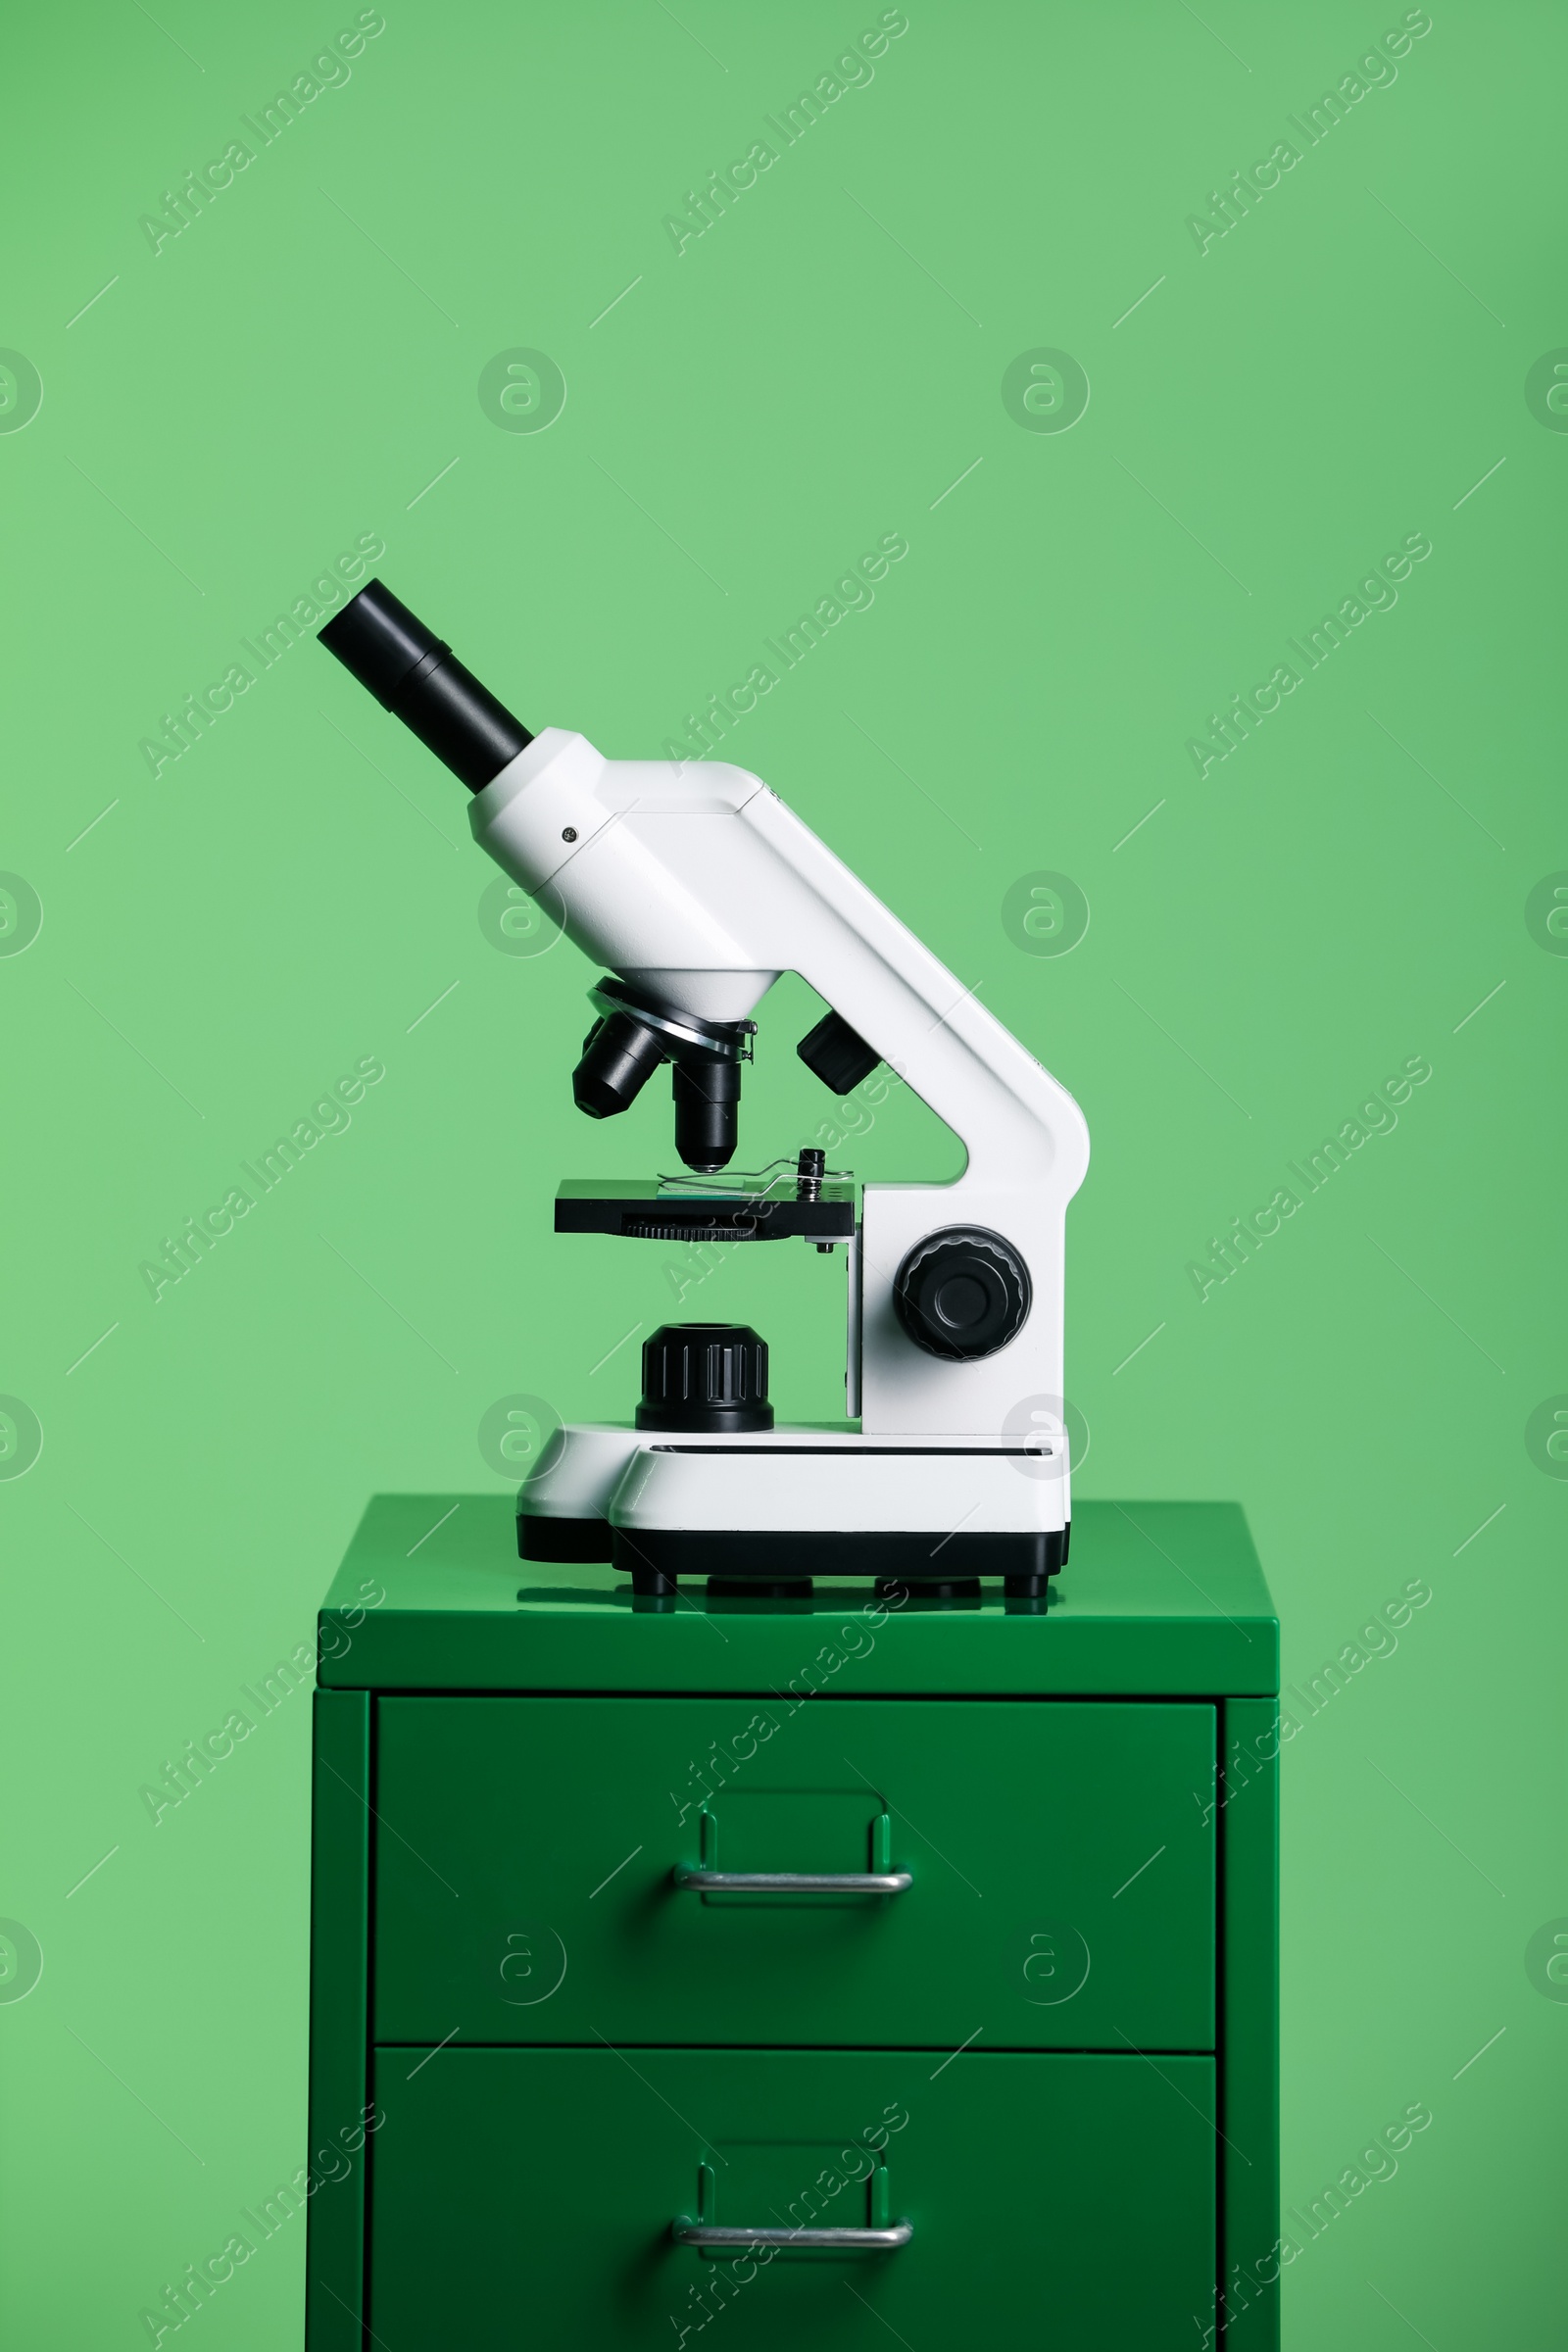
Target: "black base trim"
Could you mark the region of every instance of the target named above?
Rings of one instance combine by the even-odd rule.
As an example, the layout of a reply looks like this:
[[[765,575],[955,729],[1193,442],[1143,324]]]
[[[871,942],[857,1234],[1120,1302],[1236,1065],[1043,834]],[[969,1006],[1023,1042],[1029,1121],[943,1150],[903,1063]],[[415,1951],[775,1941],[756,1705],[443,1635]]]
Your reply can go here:
[[[550,1517],[520,1512],[516,1515],[518,1557],[535,1562],[564,1564],[607,1563],[612,1557],[612,1530],[605,1519]]]
[[[1008,1597],[1044,1597],[1048,1579],[1065,1564],[1068,1531],[988,1534],[908,1532],[641,1530],[634,1533],[611,1529],[611,1561],[617,1572],[630,1577],[635,1593],[669,1593],[680,1579],[790,1585],[811,1578],[872,1577],[884,1583],[952,1588],[981,1577],[1004,1578]]]
[[[981,1582],[978,1577],[952,1579],[921,1579],[912,1587],[899,1579],[878,1579],[875,1591],[875,1599],[897,1606],[932,1607],[980,1606],[983,1596]],[[1046,1588],[1046,1579],[1008,1577],[1004,1580],[1009,1595],[1014,1585]]]
[[[812,1582],[808,1576],[774,1582],[753,1577],[713,1577],[708,1580],[709,1598],[762,1600],[771,1602],[808,1600],[812,1597]]]

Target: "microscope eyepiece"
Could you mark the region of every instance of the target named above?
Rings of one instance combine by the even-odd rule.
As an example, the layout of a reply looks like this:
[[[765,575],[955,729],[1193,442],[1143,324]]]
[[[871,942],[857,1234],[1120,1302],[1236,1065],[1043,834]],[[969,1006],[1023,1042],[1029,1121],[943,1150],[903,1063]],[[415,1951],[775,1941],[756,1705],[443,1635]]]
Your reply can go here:
[[[755,1023],[704,1021],[642,998],[624,983],[608,978],[590,994],[599,1017],[586,1039],[573,1078],[573,1101],[588,1115],[600,1120],[625,1111],[662,1061],[673,1064],[675,1142],[681,1160],[696,1173],[712,1174],[728,1165],[737,1148],[741,1060],[750,1058]],[[318,631],[319,640],[391,713],[399,718],[476,794],[481,791],[534,740],[530,733],[379,580],[372,579]],[[568,827],[562,840],[574,842],[577,833]]]
[[[318,632],[319,640],[391,713],[400,718],[473,792],[479,792],[533,740],[531,735],[394,595],[373,579]]]

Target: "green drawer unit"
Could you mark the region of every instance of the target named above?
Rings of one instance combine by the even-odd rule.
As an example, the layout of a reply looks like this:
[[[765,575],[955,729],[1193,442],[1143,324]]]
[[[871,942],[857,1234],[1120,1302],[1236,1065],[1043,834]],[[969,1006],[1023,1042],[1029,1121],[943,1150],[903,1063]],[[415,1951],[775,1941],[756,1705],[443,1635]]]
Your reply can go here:
[[[641,2050],[467,2050],[449,2046],[410,2079],[409,2051],[378,2051],[374,2092],[385,2115],[372,2192],[371,2324],[393,2352],[515,2352],[516,2346],[673,2346],[722,2320],[715,2340],[759,2352],[905,2343],[916,2347],[1171,2347],[1186,2352],[1210,2292],[1215,2205],[1213,2059],[1186,2056],[1161,2062],[1162,2075],[1134,2058],[967,2052],[941,2069],[928,2051]],[[673,2241],[671,2224],[703,2208],[722,2227],[865,2223],[879,2207],[913,2232],[902,2250],[830,2254],[788,2246],[706,2259]]]
[[[905,1699],[788,1704],[765,1698],[385,1698],[378,1704],[374,2035],[379,2042],[560,2042],[610,2041],[953,2045],[979,2031],[1000,2046],[1213,2048],[1214,1825],[1203,1813],[1216,1763],[1212,1703]],[[677,1871],[906,1875],[911,1885],[885,1896],[685,1890]]]
[[[373,1500],[322,1610],[314,1803],[311,2126],[320,2183],[310,2204],[307,2340],[312,2352],[692,2342],[717,2321],[733,2347],[956,2342],[1066,2352],[1277,2346],[1277,1625],[1241,1511],[1228,1503],[1080,1503],[1071,1560],[1045,1604],[877,1598],[870,1584],[818,1585],[810,1601],[705,1600],[700,1588],[650,1609],[608,1567],[518,1564],[509,1498],[416,1495]],[[865,2243],[810,2245],[810,2228],[854,2228]],[[822,1880],[808,1889],[755,1884],[783,1873]]]

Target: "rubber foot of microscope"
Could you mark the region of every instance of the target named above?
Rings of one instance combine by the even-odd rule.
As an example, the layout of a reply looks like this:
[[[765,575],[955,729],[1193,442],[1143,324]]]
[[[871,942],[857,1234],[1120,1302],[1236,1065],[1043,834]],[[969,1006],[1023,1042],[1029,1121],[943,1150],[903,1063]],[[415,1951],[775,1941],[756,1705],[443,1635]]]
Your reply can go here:
[[[657,1568],[634,1563],[630,1572],[633,1596],[638,1599],[674,1601],[677,1592],[677,1582],[675,1578]]]
[[[1018,1600],[1045,1603],[1049,1597],[1050,1576],[1046,1574],[1019,1574],[1006,1576],[1004,1580],[1004,1599],[1008,1601]]]

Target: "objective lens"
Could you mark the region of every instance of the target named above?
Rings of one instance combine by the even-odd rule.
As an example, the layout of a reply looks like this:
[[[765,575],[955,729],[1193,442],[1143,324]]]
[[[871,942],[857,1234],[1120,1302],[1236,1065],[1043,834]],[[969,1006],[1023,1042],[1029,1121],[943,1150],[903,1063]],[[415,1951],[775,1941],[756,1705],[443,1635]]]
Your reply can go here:
[[[624,1112],[665,1055],[660,1034],[626,1012],[617,1012],[600,1019],[585,1041],[584,1052],[573,1074],[573,1098],[579,1108],[597,1119]]]
[[[588,1035],[572,1082],[577,1107],[599,1119],[626,1110],[661,1061],[672,1062],[676,1149],[685,1165],[698,1173],[712,1174],[729,1164],[737,1147],[742,1055],[752,1024],[699,1023],[639,1001],[625,982],[608,977],[591,995],[602,1015]]]
[[[714,1173],[729,1164],[737,1146],[741,1068],[737,1059],[689,1057],[677,1063],[673,1073],[676,1150],[686,1165],[698,1173]]]

